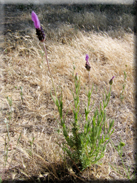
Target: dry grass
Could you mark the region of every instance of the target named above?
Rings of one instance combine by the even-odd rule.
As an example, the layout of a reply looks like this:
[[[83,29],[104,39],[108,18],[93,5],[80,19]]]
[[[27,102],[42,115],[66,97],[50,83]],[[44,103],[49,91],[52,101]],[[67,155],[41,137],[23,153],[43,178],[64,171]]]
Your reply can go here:
[[[9,32],[7,35],[10,41],[6,40],[5,48],[0,57],[2,62],[1,67],[1,79],[2,81],[0,99],[1,99],[1,135],[0,139],[1,143],[1,156],[2,158],[4,154],[4,139],[6,132],[6,128],[3,120],[11,115],[9,122],[10,141],[9,156],[7,166],[9,169],[5,174],[4,179],[13,179],[28,178],[35,176],[44,178],[44,176],[54,180],[67,180],[66,176],[68,175],[72,178],[77,177],[68,162],[67,166],[60,156],[64,153],[55,143],[58,137],[56,131],[58,128],[58,113],[50,94],[51,90],[54,93],[50,75],[48,71],[43,50],[43,45],[37,40],[34,28],[31,28],[29,33],[23,36],[16,32],[13,34]],[[134,75],[135,77],[134,50],[134,37],[133,33],[123,32],[122,37],[116,36],[110,36],[109,32],[102,32],[96,33],[92,31],[85,32],[81,30],[75,30],[72,25],[65,24],[55,29],[51,29],[47,34],[46,46],[48,54],[49,63],[57,93],[59,96],[62,87],[64,107],[64,112],[67,112],[67,122],[69,126],[72,116],[72,111],[71,107],[73,103],[73,99],[71,90],[74,86],[72,77],[73,65],[76,67],[76,72],[81,78],[81,103],[82,105],[81,114],[85,113],[83,108],[86,101],[86,92],[88,87],[95,85],[92,96],[92,102],[95,102],[92,112],[101,100],[104,92],[104,86],[107,90],[109,86],[108,82],[112,76],[115,76],[110,103],[107,112],[107,116],[115,120],[114,127],[115,131],[112,138],[116,145],[120,142],[120,138],[126,143],[124,150],[124,160],[127,167],[134,167],[134,153],[135,123],[134,119],[135,117],[134,102],[135,90]],[[94,166],[88,171],[83,172],[82,176],[78,178],[79,182],[82,178],[95,179],[124,179],[125,173],[118,155],[110,145],[105,156],[102,160],[102,165]],[[90,58],[89,61],[91,66],[90,77],[90,84],[88,84],[88,74],[85,68],[85,54],[88,53]],[[112,164],[112,162],[121,168],[122,175],[114,172],[108,163]],[[127,75],[123,101],[121,101],[120,96],[124,82],[124,70]],[[12,112],[9,113],[10,107],[5,97],[12,98]],[[22,87],[23,95],[23,101],[21,100],[20,87]],[[76,16],[73,21],[76,21],[81,19]],[[88,14],[84,15],[89,18],[93,15]],[[1,158],[1,170],[2,168],[3,159]],[[22,16],[26,20],[25,12]],[[52,12],[48,8],[47,12]],[[17,141],[21,133],[21,138]],[[10,159],[12,161],[9,168]],[[41,13],[40,19],[44,13]],[[31,143],[33,139],[34,137],[34,143]],[[67,12],[64,7],[64,12]]]

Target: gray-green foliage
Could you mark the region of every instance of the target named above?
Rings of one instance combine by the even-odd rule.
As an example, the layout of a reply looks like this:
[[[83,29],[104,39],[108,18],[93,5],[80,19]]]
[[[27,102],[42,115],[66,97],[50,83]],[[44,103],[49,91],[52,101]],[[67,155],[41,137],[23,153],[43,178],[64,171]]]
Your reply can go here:
[[[80,127],[80,122],[79,118],[80,114],[80,79],[76,76],[74,80],[75,82],[75,89],[73,93],[73,98],[74,102],[73,113],[74,117],[71,124],[71,128],[69,130],[66,125],[65,119],[63,116],[63,109],[62,94],[60,98],[56,97],[57,98],[53,99],[58,109],[59,114],[60,118],[60,123],[63,133],[63,135],[65,139],[65,143],[62,143],[61,147],[67,154],[72,161],[77,167],[79,171],[84,169],[92,164],[94,164],[98,162],[104,155],[106,148],[106,146],[110,140],[110,137],[114,130],[112,128],[114,123],[113,119],[107,127],[106,118],[106,108],[110,99],[111,91],[111,84],[108,94],[106,93],[102,103],[100,103],[100,107],[95,110],[92,117],[91,118],[89,117],[90,111],[90,105],[92,90],[89,91],[87,95],[88,100],[87,105],[87,107],[85,107],[85,120],[84,127],[82,130]]]

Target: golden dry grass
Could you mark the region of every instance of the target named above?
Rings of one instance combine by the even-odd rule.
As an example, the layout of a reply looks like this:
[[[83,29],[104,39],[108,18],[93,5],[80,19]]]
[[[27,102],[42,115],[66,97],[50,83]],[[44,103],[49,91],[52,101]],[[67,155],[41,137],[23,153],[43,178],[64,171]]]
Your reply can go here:
[[[0,98],[1,102],[1,135],[0,139],[1,143],[1,171],[3,168],[4,146],[4,138],[6,134],[6,127],[3,120],[11,115],[11,119],[9,121],[10,143],[7,167],[9,169],[3,177],[12,179],[29,178],[32,176],[45,177],[50,174],[53,179],[60,180],[59,170],[61,171],[62,177],[66,175],[76,176],[68,163],[68,170],[64,169],[64,164],[60,154],[64,154],[55,142],[58,138],[57,130],[59,126],[58,121],[59,118],[57,110],[49,92],[54,92],[49,71],[48,70],[43,49],[43,45],[38,41],[33,27],[30,34],[21,37],[17,32],[13,34],[9,32],[9,36],[11,36],[13,41],[6,42],[5,49],[0,57],[1,61],[1,77],[2,81]],[[87,90],[94,84],[94,88],[92,96],[92,103],[94,100],[94,105],[91,114],[95,108],[101,102],[104,91],[104,86],[108,91],[109,87],[108,81],[115,76],[110,103],[107,109],[107,117],[115,120],[114,127],[115,130],[112,139],[116,146],[121,140],[126,143],[123,157],[126,168],[132,166],[131,172],[133,171],[134,163],[134,153],[135,123],[135,112],[134,107],[135,85],[134,78],[135,74],[134,53],[134,37],[133,33],[128,33],[124,32],[122,38],[111,38],[107,32],[101,33],[78,31],[76,33],[73,27],[68,25],[64,25],[57,29],[61,36],[54,40],[48,37],[45,43],[47,50],[50,68],[56,89],[59,96],[62,88],[64,108],[64,112],[67,116],[66,121],[69,125],[73,117],[72,112],[73,98],[71,90],[74,86],[72,75],[74,64],[76,68],[75,72],[81,79],[81,91],[80,95],[81,103],[81,114],[84,115],[84,106],[87,100],[86,95]],[[113,148],[109,145],[104,158],[101,160],[102,164],[93,167],[89,172],[85,171],[82,176],[91,179],[124,179],[125,171],[122,166],[120,158]],[[90,85],[88,82],[88,73],[85,68],[85,55],[89,53],[89,61],[91,66],[90,77]],[[127,75],[123,101],[121,101],[120,96],[124,82],[124,70]],[[120,168],[122,175],[113,170],[109,164],[115,164]],[[12,108],[9,106],[6,97],[12,98]],[[20,94],[21,91],[20,87],[22,87],[23,95],[23,103]],[[34,137],[34,142],[32,146],[30,145]],[[18,143],[19,134],[21,135]],[[56,35],[55,31],[52,35]]]

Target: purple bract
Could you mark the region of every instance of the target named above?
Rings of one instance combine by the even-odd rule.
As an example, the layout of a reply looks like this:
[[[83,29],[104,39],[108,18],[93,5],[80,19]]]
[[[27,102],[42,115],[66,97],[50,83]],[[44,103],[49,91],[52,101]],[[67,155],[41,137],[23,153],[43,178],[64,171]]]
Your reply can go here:
[[[88,63],[88,61],[89,57],[87,53],[85,59]]]
[[[41,28],[39,19],[38,18],[38,17],[34,11],[33,10],[31,15],[32,19],[33,23],[34,21],[34,25],[36,29],[40,29]]]

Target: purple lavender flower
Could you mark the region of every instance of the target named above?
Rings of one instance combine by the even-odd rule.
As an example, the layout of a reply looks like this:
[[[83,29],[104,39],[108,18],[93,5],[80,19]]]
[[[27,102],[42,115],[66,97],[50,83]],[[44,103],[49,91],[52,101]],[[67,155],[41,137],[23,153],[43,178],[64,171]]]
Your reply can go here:
[[[87,53],[85,58],[86,62],[85,67],[89,72],[91,68],[91,67],[88,60],[89,58],[88,54]]]
[[[112,85],[113,84],[113,80],[115,76],[114,76],[110,79],[109,84]]]
[[[36,29],[36,35],[37,35],[39,40],[43,42],[45,40],[45,36],[42,26],[41,27],[40,22],[38,18],[38,17],[34,11],[33,10],[31,15],[32,19],[33,23],[34,21],[34,25]]]

